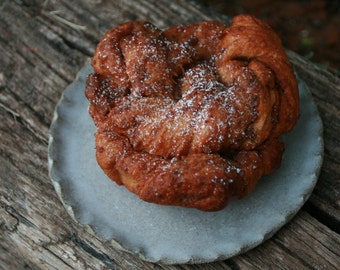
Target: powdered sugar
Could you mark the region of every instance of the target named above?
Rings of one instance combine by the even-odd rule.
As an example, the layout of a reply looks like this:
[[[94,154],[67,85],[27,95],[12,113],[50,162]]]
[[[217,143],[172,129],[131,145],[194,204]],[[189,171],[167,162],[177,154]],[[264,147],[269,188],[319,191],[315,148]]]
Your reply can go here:
[[[231,51],[236,49],[227,47],[229,31],[224,33],[225,26],[216,22],[205,22],[187,26],[175,26],[163,32],[151,24],[143,22],[129,22],[109,31],[97,47],[93,62],[95,73],[88,81],[87,94],[91,103],[91,114],[98,128],[97,138],[102,150],[98,161],[107,173],[122,178],[117,180],[138,194],[142,199],[164,203],[173,203],[208,210],[215,210],[224,206],[230,196],[242,196],[251,190],[263,172],[263,165],[261,159],[268,157],[266,153],[262,156],[261,151],[267,147],[276,147],[276,142],[264,147],[257,148],[270,134],[270,130],[261,133],[256,131],[266,125],[270,128],[273,122],[265,122],[272,107],[277,108],[280,104],[274,104],[278,96],[268,94],[275,85],[275,79],[265,65],[244,54],[243,47],[234,58],[230,58]],[[269,149],[276,155],[281,155],[280,151]],[[105,147],[106,137],[109,145]]]

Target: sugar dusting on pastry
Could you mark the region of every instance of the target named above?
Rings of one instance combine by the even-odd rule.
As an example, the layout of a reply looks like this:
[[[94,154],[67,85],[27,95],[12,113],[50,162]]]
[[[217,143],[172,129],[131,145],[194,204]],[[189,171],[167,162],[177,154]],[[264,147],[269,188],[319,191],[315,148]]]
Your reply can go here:
[[[185,26],[173,26],[163,31],[148,22],[138,21],[121,24],[107,32],[96,48],[92,63],[94,72],[88,76],[85,93],[90,102],[89,111],[97,127],[96,138],[96,155],[98,163],[107,175],[116,183],[121,184],[144,200],[153,203],[195,208],[205,211],[216,211],[224,208],[231,198],[242,198],[251,192],[262,175],[273,172],[280,166],[284,146],[278,137],[283,133],[288,132],[295,126],[299,113],[299,105],[297,85],[292,68],[278,37],[267,24],[251,16],[242,15],[235,17],[230,27],[215,21],[208,21]]]

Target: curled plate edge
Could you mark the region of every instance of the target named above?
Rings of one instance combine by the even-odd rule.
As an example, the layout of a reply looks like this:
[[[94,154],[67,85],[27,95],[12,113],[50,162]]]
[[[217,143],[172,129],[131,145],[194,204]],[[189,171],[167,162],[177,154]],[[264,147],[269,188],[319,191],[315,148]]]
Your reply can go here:
[[[323,134],[323,127],[321,118],[316,105],[312,99],[311,93],[306,83],[298,78],[299,88],[303,87],[312,101],[312,109],[317,111],[317,118],[313,120],[317,121],[320,126],[319,134],[318,138],[320,138],[320,153],[317,154],[320,160],[319,165],[312,176],[310,188],[301,199],[300,203],[297,208],[286,216],[282,215],[279,224],[273,230],[268,233],[263,235],[252,244],[244,248],[240,247],[231,254],[215,254],[215,256],[208,258],[201,258],[191,257],[181,261],[174,261],[166,257],[161,257],[155,260],[148,257],[141,249],[136,252],[134,252],[115,239],[110,239],[109,242],[113,247],[128,253],[136,255],[142,260],[154,263],[173,264],[186,264],[206,263],[228,259],[246,252],[254,248],[271,237],[288,222],[293,218],[309,198],[317,182],[318,177],[320,173],[322,165],[324,147]],[[48,168],[49,176],[56,192],[65,209],[74,221],[95,237],[101,239],[97,234],[95,228],[90,224],[84,224],[79,221],[76,216],[76,212],[73,207],[73,206],[67,203],[60,183],[60,178],[55,171],[56,159],[55,160],[56,153],[53,134],[54,130],[58,128],[59,114],[60,105],[67,97],[68,92],[73,88],[74,84],[83,83],[88,73],[92,72],[92,67],[89,65],[85,65],[77,74],[75,79],[65,90],[62,94],[60,99],[56,106],[50,128],[50,133],[48,145]]]

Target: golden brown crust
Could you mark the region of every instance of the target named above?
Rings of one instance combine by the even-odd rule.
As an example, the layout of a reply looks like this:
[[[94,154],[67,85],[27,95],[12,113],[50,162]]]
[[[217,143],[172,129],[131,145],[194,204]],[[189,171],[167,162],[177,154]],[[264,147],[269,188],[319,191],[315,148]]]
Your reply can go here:
[[[272,121],[278,121],[273,131],[275,137],[292,129],[299,115],[299,102],[296,79],[291,66],[279,39],[275,32],[264,22],[254,17],[253,16],[238,16],[233,19],[232,24],[225,32],[219,45],[219,57],[217,61],[218,73],[227,83],[231,80],[237,80],[237,78],[231,78],[225,71],[235,68],[233,61],[240,62],[255,75],[257,79],[271,95],[276,95],[272,99],[274,110],[278,110],[278,115]],[[228,65],[228,69],[224,68]]]
[[[96,154],[98,163],[110,178],[138,195],[142,200],[165,205],[175,205],[209,211],[223,209],[231,198],[241,198],[250,193],[262,175],[270,173],[279,167],[284,147],[278,138],[280,134],[291,130],[298,118],[299,108],[297,85],[292,69],[278,37],[265,23],[251,16],[242,15],[235,18],[229,28],[215,21],[209,21],[187,26],[173,26],[163,32],[148,22],[129,22],[118,26],[107,32],[97,47],[93,59],[94,72],[87,77],[86,95],[90,102],[89,111],[97,127],[96,138]]]

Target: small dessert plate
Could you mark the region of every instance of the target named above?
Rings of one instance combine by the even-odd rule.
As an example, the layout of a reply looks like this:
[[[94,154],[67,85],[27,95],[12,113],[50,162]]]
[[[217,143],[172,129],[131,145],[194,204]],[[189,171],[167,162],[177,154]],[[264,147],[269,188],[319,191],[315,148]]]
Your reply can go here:
[[[64,92],[57,106],[50,131],[48,157],[49,173],[56,191],[67,211],[76,221],[91,228],[96,235],[104,240],[109,241],[118,248],[134,253],[148,261],[168,264],[191,263],[200,263],[226,259],[253,248],[272,236],[276,232],[296,214],[309,197],[316,183],[323,159],[322,123],[308,87],[303,81],[299,80],[301,111],[300,119],[292,132],[282,136],[286,149],[280,169],[274,173],[261,179],[253,192],[242,200],[231,201],[225,209],[217,212],[204,212],[194,209],[158,205],[144,202],[121,186],[117,185],[104,174],[96,162],[94,133],[96,129],[88,112],[88,102],[84,95],[86,76],[93,70],[89,65],[80,70],[76,79]]]

